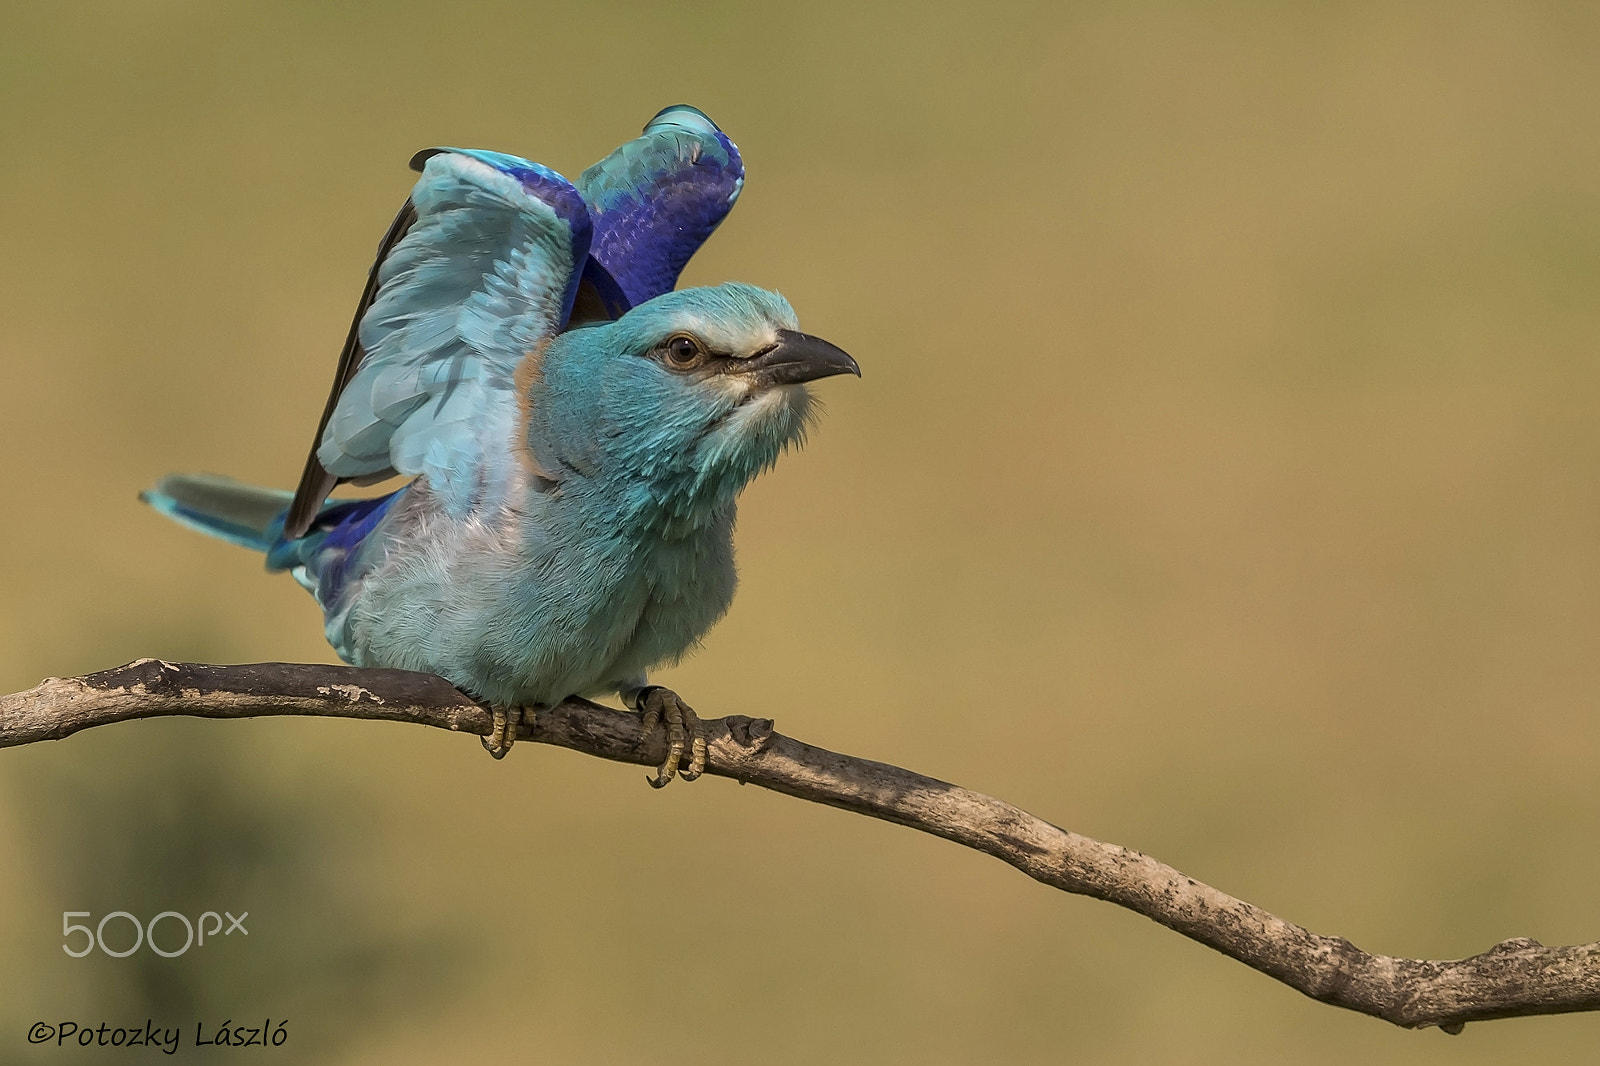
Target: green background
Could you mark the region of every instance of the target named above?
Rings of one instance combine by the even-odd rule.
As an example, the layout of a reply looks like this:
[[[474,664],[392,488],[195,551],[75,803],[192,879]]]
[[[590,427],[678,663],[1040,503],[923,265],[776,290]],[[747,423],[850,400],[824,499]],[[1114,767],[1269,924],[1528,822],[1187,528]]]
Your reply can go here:
[[[10,3],[0,10],[0,442],[0,691],[149,656],[198,661],[330,661],[313,603],[247,554],[164,523],[134,493],[168,470],[210,470],[286,487],[296,480],[373,247],[409,186],[409,154],[438,143],[512,150],[574,175],[674,101],[702,106],[739,142],[750,174],[741,204],[688,271],[692,283],[736,278],[783,290],[811,330],[855,353],[866,376],[820,384],[829,410],[811,442],[746,492],[740,517],[741,594],[700,654],[662,675],[704,714],[753,713],[812,743],[921,770],[1008,799],[1068,828],[1137,848],[1292,920],[1385,954],[1458,958],[1515,935],[1561,944],[1600,939],[1600,360],[1600,9],[1582,3],[857,5]],[[130,723],[0,754],[0,1062],[87,1061],[92,1055],[25,1044],[32,1021],[207,1023],[289,1017],[289,1061],[352,1064],[463,1062],[1565,1063],[1594,1053],[1600,1016],[1518,1020],[1415,1033],[1319,1005],[1131,913],[1043,888],[994,860],[891,826],[714,779],[651,792],[642,771],[532,745],[495,764],[470,739],[396,725],[282,720]],[[63,956],[60,912],[249,910],[249,930],[173,960]]]

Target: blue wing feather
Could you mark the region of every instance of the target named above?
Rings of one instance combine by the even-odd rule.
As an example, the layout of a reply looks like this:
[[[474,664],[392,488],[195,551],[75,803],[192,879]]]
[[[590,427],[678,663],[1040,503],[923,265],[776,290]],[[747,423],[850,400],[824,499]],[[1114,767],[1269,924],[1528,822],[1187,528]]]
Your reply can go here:
[[[675,105],[658,113],[640,135],[582,173],[576,185],[588,203],[595,227],[590,256],[617,284],[631,307],[673,289],[684,266],[730,211],[742,187],[745,169],[735,144],[703,113],[687,105]]]
[[[481,150],[437,149],[418,155],[423,172],[411,196],[417,219],[379,267],[377,295],[360,323],[359,339],[366,356],[339,397],[316,454],[327,473],[350,480],[389,474],[424,475],[448,505],[467,507],[484,485],[485,465],[514,461],[505,450],[516,408],[513,379],[517,366],[559,330],[570,314],[592,235],[588,209],[575,187],[554,171],[519,157]]]
[[[266,563],[269,570],[293,570],[297,580],[314,594],[329,618],[341,616],[346,606],[343,601],[351,577],[364,569],[365,557],[382,548],[367,544],[367,538],[408,489],[404,488],[380,497],[332,503],[324,507],[305,536],[293,539],[278,538],[268,547]],[[334,640],[335,628],[329,627],[330,640]]]

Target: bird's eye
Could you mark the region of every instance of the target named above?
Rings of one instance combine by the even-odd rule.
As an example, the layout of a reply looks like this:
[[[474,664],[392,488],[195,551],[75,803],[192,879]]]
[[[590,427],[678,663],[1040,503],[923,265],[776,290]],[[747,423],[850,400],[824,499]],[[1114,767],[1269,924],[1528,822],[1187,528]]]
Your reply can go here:
[[[689,369],[699,364],[705,357],[705,347],[695,338],[686,334],[677,334],[668,339],[663,348],[664,358],[668,365],[675,369]]]

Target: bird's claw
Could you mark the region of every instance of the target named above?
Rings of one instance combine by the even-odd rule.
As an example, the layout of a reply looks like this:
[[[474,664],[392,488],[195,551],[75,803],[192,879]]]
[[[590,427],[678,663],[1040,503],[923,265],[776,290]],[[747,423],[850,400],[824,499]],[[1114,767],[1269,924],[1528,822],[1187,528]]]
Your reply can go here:
[[[654,776],[646,779],[653,788],[662,788],[678,775],[687,781],[696,780],[705,770],[707,754],[707,743],[704,727],[690,706],[671,690],[660,686],[648,686],[636,697],[636,709],[643,714],[643,735],[646,741],[656,728],[664,723],[668,742],[668,755]],[[687,766],[680,766],[686,747],[690,756]]]
[[[493,721],[490,735],[480,738],[484,748],[497,760],[503,759],[516,741],[519,729],[525,725],[532,727],[535,713],[533,707],[491,708]]]

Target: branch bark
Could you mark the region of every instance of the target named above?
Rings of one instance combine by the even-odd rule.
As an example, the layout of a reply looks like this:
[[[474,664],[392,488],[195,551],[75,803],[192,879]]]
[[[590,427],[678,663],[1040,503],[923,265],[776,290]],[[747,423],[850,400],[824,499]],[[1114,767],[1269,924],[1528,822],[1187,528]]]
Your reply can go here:
[[[1126,907],[1321,1001],[1411,1028],[1434,1026],[1456,1033],[1469,1021],[1600,1009],[1600,943],[1548,948],[1530,939],[1511,939],[1469,958],[1442,962],[1368,954],[1342,938],[1316,934],[1184,875],[1144,854],[1061,829],[1001,800],[893,766],[828,751],[778,734],[769,719],[730,716],[705,722],[709,747],[707,772],[917,829],[994,856],[1049,886]],[[34,689],[0,697],[0,748],[63,738],[84,729],[132,719],[177,715],[211,718],[302,715],[408,722],[481,735],[490,732],[491,714],[439,677],[402,671],[288,664],[221,666],[170,663],[147,659],[81,678],[47,679]],[[662,730],[644,736],[639,715],[572,698],[539,713],[522,738],[625,763],[656,766],[666,755]]]

